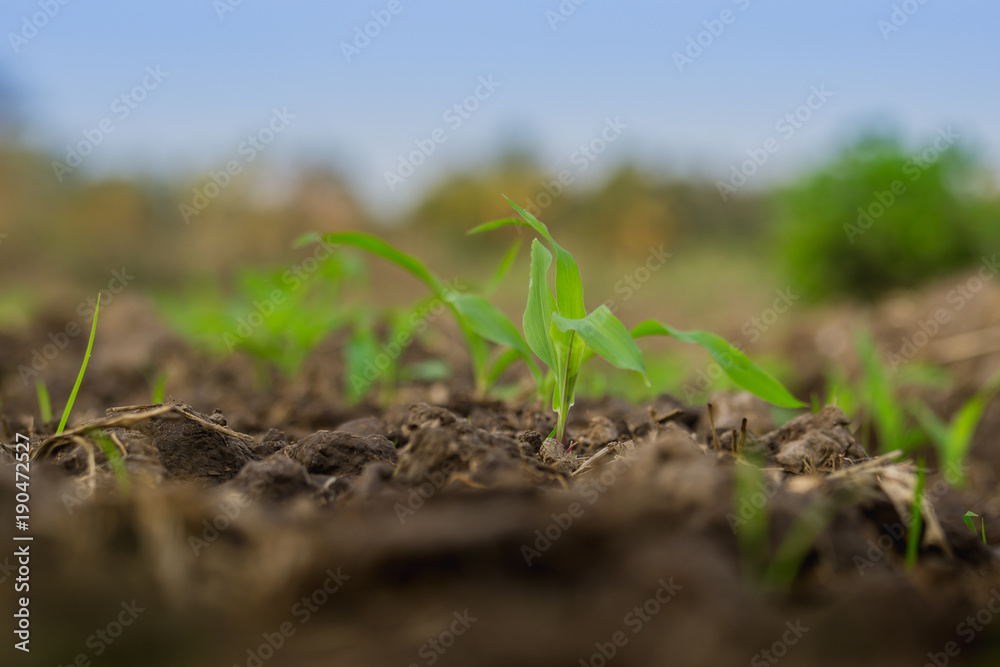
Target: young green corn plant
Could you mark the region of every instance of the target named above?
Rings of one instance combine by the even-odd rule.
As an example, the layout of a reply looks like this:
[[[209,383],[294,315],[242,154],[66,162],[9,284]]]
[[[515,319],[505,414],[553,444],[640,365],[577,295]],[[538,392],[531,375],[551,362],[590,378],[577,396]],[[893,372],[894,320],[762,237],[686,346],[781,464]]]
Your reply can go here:
[[[894,372],[885,364],[870,333],[860,328],[854,335],[854,344],[861,366],[860,376],[852,383],[840,369],[832,371],[826,403],[839,406],[848,416],[864,412],[864,425],[861,434],[861,444],[867,451],[872,449],[872,434],[876,434],[882,453],[898,449],[907,454],[927,442],[927,433],[916,423],[907,409],[903,393],[910,388],[945,388],[951,380],[945,370],[931,365],[912,362]]]
[[[430,288],[433,294],[452,312],[466,342],[472,362],[477,392],[482,394],[509,365],[519,359],[525,362],[536,382],[541,383],[541,372],[535,363],[528,345],[514,324],[482,295],[456,290],[427,268],[420,260],[397,249],[376,236],[358,232],[346,232],[321,235],[309,234],[299,238],[297,246],[322,239],[325,243],[350,245],[385,259],[410,273]],[[513,245],[505,256],[499,268],[490,281],[490,286],[495,288],[509,269],[518,250]],[[487,341],[510,349],[491,361]]]
[[[925,402],[918,400],[913,402],[911,409],[938,452],[940,466],[948,483],[957,487],[965,486],[964,465],[977,427],[987,405],[1000,388],[1000,374],[991,380],[959,408],[949,423],[945,423]]]
[[[344,392],[348,403],[352,405],[375,393],[378,388],[382,401],[387,403],[391,401],[395,385],[404,373],[400,361],[402,354],[425,326],[435,298],[429,297],[420,301],[416,305],[385,317],[387,339],[383,342],[379,340],[375,330],[374,315],[366,309],[359,312],[356,317],[352,332],[343,349],[343,357],[345,364]],[[421,377],[421,373],[417,371],[410,376]]]
[[[636,371],[648,382],[642,352],[635,342],[636,338],[653,335],[665,335],[702,346],[719,362],[726,373],[737,385],[780,407],[796,408],[803,406],[779,382],[755,365],[741,352],[719,336],[703,331],[680,331],[654,320],[646,320],[631,331],[603,304],[588,314],[584,301],[581,274],[575,258],[554,240],[546,225],[508,198],[508,202],[522,218],[508,218],[487,223],[474,229],[469,233],[478,233],[509,225],[531,228],[545,243],[535,238],[532,243],[528,296],[522,322],[525,340],[533,353],[545,364],[555,379],[552,404],[557,416],[555,439],[562,441],[569,411],[574,402],[575,389],[582,362],[595,353],[619,368]],[[549,288],[548,275],[555,253],[555,295]]]

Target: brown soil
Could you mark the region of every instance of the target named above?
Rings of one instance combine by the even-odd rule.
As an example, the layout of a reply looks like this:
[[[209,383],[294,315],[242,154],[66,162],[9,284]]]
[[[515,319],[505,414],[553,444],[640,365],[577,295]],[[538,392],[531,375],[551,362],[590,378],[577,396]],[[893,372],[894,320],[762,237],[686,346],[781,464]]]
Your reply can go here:
[[[921,552],[914,570],[904,568],[907,516],[914,478],[912,465],[869,457],[852,435],[847,416],[832,406],[777,428],[760,402],[742,395],[713,396],[714,436],[705,409],[664,396],[644,405],[579,400],[569,426],[570,453],[546,438],[553,417],[531,401],[507,403],[470,399],[462,382],[404,389],[391,407],[344,407],[338,397],[342,378],[333,340],[317,351],[301,379],[262,385],[245,359],[208,363],[167,334],[139,303],[125,301],[106,316],[73,423],[90,422],[53,438],[54,424],[33,424],[34,391],[23,386],[16,370],[61,322],[42,322],[30,333],[0,335],[4,441],[31,432],[31,655],[14,652],[8,631],[2,664],[79,665],[773,665],[1000,665],[1000,571],[997,554],[969,532],[961,517],[969,508],[986,515],[990,543],[1000,536],[995,468],[1000,457],[998,411],[989,411],[974,447],[972,485],[966,492],[951,490],[935,473],[928,477]],[[76,338],[52,362],[45,376],[54,398],[67,395],[86,342]],[[787,535],[812,531],[785,587],[766,575]],[[102,427],[125,452],[130,485],[124,490],[85,430]],[[12,464],[0,483],[3,544],[12,545],[15,493]],[[168,406],[144,406],[150,361],[170,374]],[[0,553],[3,610],[16,608],[12,546]],[[749,494],[735,491],[751,460],[763,468]],[[753,552],[746,535],[766,515],[766,533]],[[737,434],[744,416],[749,420],[745,439]]]

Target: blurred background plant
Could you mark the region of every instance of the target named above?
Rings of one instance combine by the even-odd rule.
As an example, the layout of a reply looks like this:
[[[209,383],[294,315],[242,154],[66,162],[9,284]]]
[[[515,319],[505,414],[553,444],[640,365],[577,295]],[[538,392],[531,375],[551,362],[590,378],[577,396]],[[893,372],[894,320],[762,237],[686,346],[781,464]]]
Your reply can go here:
[[[909,146],[891,134],[871,134],[844,148],[828,162],[775,193],[776,206],[775,247],[792,281],[812,299],[847,298],[874,299],[893,288],[911,287],[977,262],[986,251],[1000,245],[1000,202],[995,191],[995,177],[977,158],[976,153],[945,129],[918,146]]]

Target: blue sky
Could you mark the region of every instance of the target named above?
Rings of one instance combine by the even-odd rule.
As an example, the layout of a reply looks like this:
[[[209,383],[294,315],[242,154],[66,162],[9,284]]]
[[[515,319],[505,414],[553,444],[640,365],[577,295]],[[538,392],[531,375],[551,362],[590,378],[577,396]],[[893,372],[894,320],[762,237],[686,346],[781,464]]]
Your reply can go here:
[[[551,168],[566,168],[579,146],[597,138],[610,117],[627,126],[587,172],[594,176],[628,158],[725,179],[730,167],[772,137],[781,145],[760,170],[759,183],[780,179],[819,161],[866,122],[893,122],[918,147],[940,127],[954,124],[992,165],[1000,165],[1000,7],[997,3],[867,0],[786,1],[730,0],[695,2],[515,0],[472,2],[418,0],[335,2],[245,0],[220,16],[220,7],[238,0],[107,1],[7,0],[0,8],[0,73],[21,94],[29,141],[60,154],[108,116],[115,125],[80,168],[89,173],[196,174],[223,167],[246,137],[266,126],[275,107],[296,116],[262,153],[272,165],[306,160],[337,165],[373,205],[388,208],[405,205],[448,170],[478,163],[517,142],[530,146]],[[390,191],[384,174],[440,127],[446,137],[412,174]],[[148,66],[169,73],[121,120],[112,102],[141,83]],[[778,134],[775,123],[807,101],[814,86],[832,92],[789,137]],[[482,76],[500,84],[457,127],[445,121],[445,111],[474,93]],[[348,62],[342,50],[373,18],[377,12],[387,24]],[[680,72],[674,57],[700,35],[704,48]],[[34,32],[24,24],[47,7],[53,16]],[[897,30],[886,32],[896,10]]]

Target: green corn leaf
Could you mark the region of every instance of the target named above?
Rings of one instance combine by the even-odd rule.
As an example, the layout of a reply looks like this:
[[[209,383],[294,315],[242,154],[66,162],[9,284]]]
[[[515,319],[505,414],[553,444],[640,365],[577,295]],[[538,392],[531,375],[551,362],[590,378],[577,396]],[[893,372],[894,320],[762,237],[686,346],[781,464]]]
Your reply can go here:
[[[680,331],[654,320],[647,320],[634,328],[630,334],[635,338],[653,335],[667,335],[682,341],[699,345],[708,351],[719,363],[722,368],[734,383],[762,399],[780,407],[793,408],[805,407],[803,403],[797,399],[775,378],[761,369],[740,351],[720,336],[705,331]]]
[[[526,356],[530,355],[530,350],[517,328],[502,312],[482,296],[474,294],[459,294],[454,297],[452,302],[458,311],[472,329],[481,336],[489,341],[510,347],[522,352]]]
[[[323,234],[322,239],[329,243],[350,245],[375,254],[393,263],[407,271],[429,286],[440,299],[448,301],[454,293],[445,286],[443,281],[431,272],[424,264],[414,257],[400,251],[384,241],[372,235],[356,232]]]
[[[552,320],[562,332],[576,331],[586,345],[615,366],[627,370],[633,370],[643,375],[648,385],[642,353],[625,326],[606,306],[602,305],[585,317],[578,319],[566,318],[557,313],[553,314]]]
[[[353,405],[371,393],[375,381],[369,381],[365,374],[369,369],[369,364],[374,365],[374,361],[379,352],[377,341],[369,323],[365,321],[358,324],[343,348],[343,355],[345,366],[344,391],[348,404]]]
[[[536,239],[532,241],[529,289],[526,308],[523,317],[522,325],[526,342],[532,351],[551,369],[556,369],[556,357],[553,342],[549,334],[552,317],[556,310],[556,304],[547,283],[547,273],[552,261],[552,254]]]
[[[309,232],[301,235],[294,240],[292,244],[292,248],[298,248],[320,241],[321,235],[316,232]]]
[[[534,377],[540,381],[541,373],[533,359],[531,350],[513,322],[482,296],[471,294],[458,294],[453,299],[453,304],[470,329],[486,340],[512,348],[526,361]]]
[[[975,534],[977,533],[973,518],[978,518],[978,514],[971,511],[967,511],[963,517],[964,521],[971,531]]]
[[[504,371],[517,361],[523,358],[521,354],[515,349],[507,349],[500,354],[493,363],[487,375],[487,383],[492,386],[497,381]],[[541,381],[540,373],[536,380]]]
[[[330,244],[347,244],[375,254],[386,259],[409,272],[430,287],[436,296],[446,303],[455,315],[468,347],[479,390],[485,390],[485,371],[488,358],[488,351],[484,340],[472,330],[461,316],[452,302],[457,293],[446,286],[444,282],[430,271],[424,264],[414,257],[400,251],[377,237],[367,234],[354,232],[324,234],[321,238]],[[308,234],[304,239],[309,240]]]
[[[496,271],[483,291],[485,295],[491,295],[499,286],[503,279],[509,271],[520,250],[522,243],[521,239],[517,239],[508,249]]]
[[[571,319],[580,319],[586,316],[581,275],[575,258],[555,241],[544,224],[509,198],[505,197],[512,207],[528,222],[529,226],[542,236],[552,245],[556,255],[556,276],[555,287],[557,304],[560,314]]]
[[[551,245],[556,255],[556,278],[555,283],[556,299],[560,313],[569,318],[578,319],[587,316],[583,298],[583,287],[579,269],[575,258],[554,240],[545,224],[540,221],[505,195],[505,200],[522,216],[523,221],[512,218],[503,219],[486,223],[473,229],[470,233],[477,233],[509,225],[525,226],[531,228]]]
[[[467,234],[472,235],[496,229],[507,226],[519,226],[531,228],[531,225],[524,220],[516,218],[503,218],[482,224],[468,231]]]

